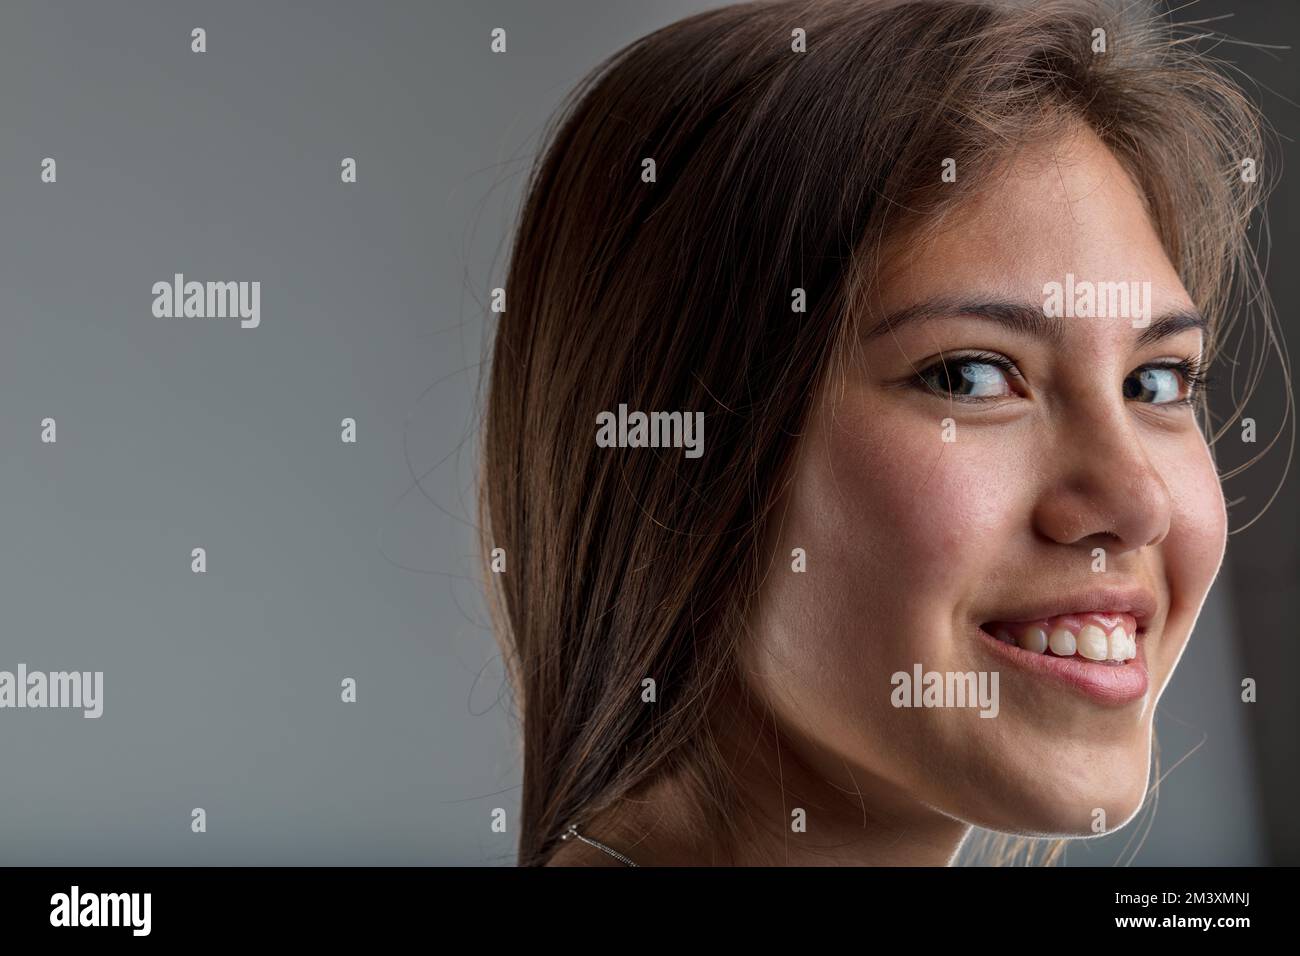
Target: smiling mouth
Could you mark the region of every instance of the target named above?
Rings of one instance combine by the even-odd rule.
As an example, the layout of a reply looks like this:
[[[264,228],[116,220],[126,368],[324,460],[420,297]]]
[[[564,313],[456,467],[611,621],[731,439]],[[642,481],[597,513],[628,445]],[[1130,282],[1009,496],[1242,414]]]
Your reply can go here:
[[[1051,657],[1070,658],[1112,666],[1124,666],[1138,657],[1137,640],[1144,635],[1133,615],[1126,612],[1111,612],[1102,611],[1060,615],[1031,621],[988,621],[979,628],[994,639],[1033,654]]]

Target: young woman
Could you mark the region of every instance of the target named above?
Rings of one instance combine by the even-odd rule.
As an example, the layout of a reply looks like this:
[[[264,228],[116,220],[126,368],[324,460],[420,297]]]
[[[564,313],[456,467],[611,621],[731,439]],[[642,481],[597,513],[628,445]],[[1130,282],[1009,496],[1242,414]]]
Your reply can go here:
[[[1150,777],[1154,715],[1225,553],[1225,504],[1206,436],[1201,382],[1227,324],[1257,279],[1245,227],[1263,192],[1259,123],[1246,98],[1167,28],[1103,3],[865,2],[739,4],[686,18],[637,41],[601,65],[573,96],[534,171],[515,239],[489,379],[484,461],[484,544],[510,556],[499,586],[500,631],[523,724],[522,865],[949,864],[975,827],[1025,837],[1085,837],[1122,827],[1142,806]]]

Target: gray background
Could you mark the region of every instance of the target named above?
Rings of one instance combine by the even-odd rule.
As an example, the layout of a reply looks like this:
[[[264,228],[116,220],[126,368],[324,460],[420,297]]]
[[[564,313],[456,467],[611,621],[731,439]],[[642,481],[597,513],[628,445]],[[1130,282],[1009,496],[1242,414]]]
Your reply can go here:
[[[519,765],[500,664],[477,585],[472,490],[486,290],[502,282],[507,235],[542,123],[584,71],[625,43],[710,2],[66,3],[6,1],[0,13],[0,446],[3,450],[0,668],[104,670],[105,714],[93,721],[74,711],[0,711],[0,864],[512,864],[514,837],[490,832],[490,810],[517,808]],[[1170,775],[1137,863],[1297,863],[1295,740],[1295,517],[1293,480],[1266,519],[1239,536],[1158,718],[1166,766],[1194,750]],[[241,330],[237,319],[154,318],[150,286],[180,271],[189,279],[262,281],[262,327]],[[1296,304],[1295,274],[1294,194],[1285,183],[1274,200],[1273,290],[1283,316]],[[1294,4],[1235,5],[1239,17],[1218,27],[1244,39],[1286,42],[1295,35]],[[1291,100],[1300,99],[1293,58],[1235,49],[1231,55]],[[1237,489],[1242,524],[1278,482],[1277,455]],[[1069,851],[1070,863],[1113,864],[1133,829]],[[1295,136],[1297,108],[1268,93],[1263,103],[1282,133]],[[1259,677],[1262,702],[1247,708],[1236,697],[1239,674]],[[489,30],[508,29],[509,53],[489,53]],[[340,184],[339,161],[356,157],[360,182]],[[57,418],[58,444],[39,443],[39,421]],[[208,574],[190,573],[190,549],[207,548]],[[208,833],[190,833],[190,808],[207,809]],[[359,443],[340,443],[339,421],[357,419]],[[208,29],[208,53],[190,53],[192,27]],[[340,679],[358,680],[358,703],[339,702]],[[44,156],[58,160],[58,184],[39,181]],[[1235,6],[1206,0],[1189,15],[1210,17]],[[1255,404],[1264,434],[1280,399]]]

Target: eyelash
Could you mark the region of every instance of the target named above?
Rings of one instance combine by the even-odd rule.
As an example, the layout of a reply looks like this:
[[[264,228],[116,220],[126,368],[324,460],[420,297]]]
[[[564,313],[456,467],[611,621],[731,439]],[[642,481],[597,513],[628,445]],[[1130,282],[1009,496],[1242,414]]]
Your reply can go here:
[[[1193,404],[1209,389],[1211,382],[1204,365],[1197,358],[1159,361],[1144,364],[1133,370],[1132,374],[1149,369],[1168,369],[1178,372],[1186,393],[1184,397],[1171,402],[1147,403],[1158,407],[1179,407]],[[998,353],[984,351],[972,351],[951,354],[922,368],[910,381],[915,387],[932,394],[936,393],[927,380],[927,376],[937,369],[959,365],[964,363],[985,364],[998,368],[1006,374],[1009,379],[1023,381],[1023,377],[1012,361],[1005,356]],[[993,400],[989,397],[967,397],[945,394],[940,390],[939,397],[963,402],[976,403]],[[954,381],[955,377],[949,374],[948,381]]]
[[[1183,380],[1187,393],[1184,398],[1169,404],[1180,405],[1189,405],[1197,401],[1208,389],[1210,382],[1207,370],[1201,360],[1188,359],[1150,363],[1140,368],[1165,368],[1177,371]]]

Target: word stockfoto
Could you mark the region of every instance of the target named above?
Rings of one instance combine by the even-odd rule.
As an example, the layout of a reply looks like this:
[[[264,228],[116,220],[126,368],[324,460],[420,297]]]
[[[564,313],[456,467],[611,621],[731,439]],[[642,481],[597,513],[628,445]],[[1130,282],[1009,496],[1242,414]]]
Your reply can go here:
[[[153,284],[151,291],[155,297],[152,308],[153,316],[161,318],[183,317],[212,318],[240,317],[242,328],[256,328],[260,323],[260,281],[220,282],[185,281],[182,273],[176,273],[172,282],[160,281]]]
[[[602,411],[596,415],[597,430],[596,441],[597,447],[680,447],[685,449],[684,456],[688,458],[699,458],[703,452],[704,412],[628,412],[626,404],[619,404],[617,415],[610,411]]]
[[[103,711],[103,672],[29,672],[25,663],[19,663],[15,672],[0,670],[0,708],[82,708],[84,718],[99,718]]]

